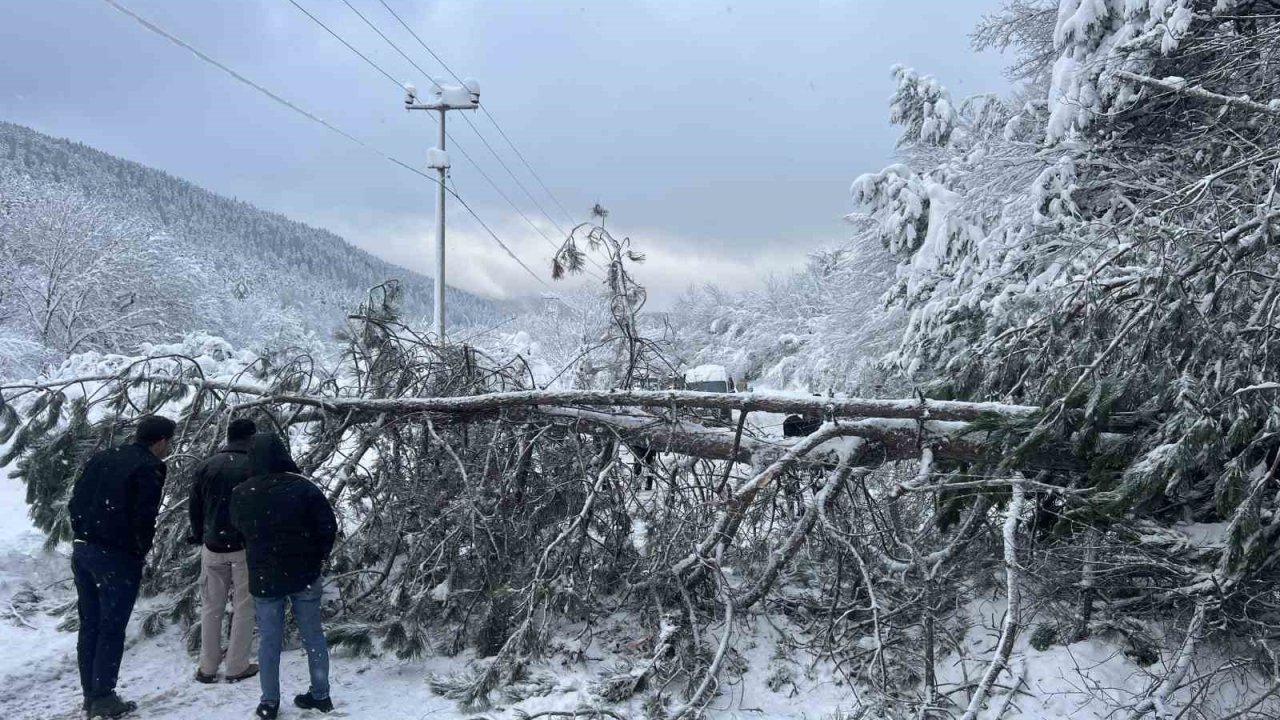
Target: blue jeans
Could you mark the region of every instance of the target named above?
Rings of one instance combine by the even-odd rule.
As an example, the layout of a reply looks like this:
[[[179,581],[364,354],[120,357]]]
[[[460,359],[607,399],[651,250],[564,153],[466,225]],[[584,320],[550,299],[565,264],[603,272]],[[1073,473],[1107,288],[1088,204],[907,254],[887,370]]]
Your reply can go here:
[[[80,623],[77,646],[78,665],[84,697],[90,701],[110,695],[115,689],[123,653],[127,625],[138,594],[143,565],[143,561],[121,551],[75,541],[72,553],[72,570],[78,597],[78,614]]]
[[[254,597],[254,602],[260,637],[259,655],[261,702],[279,705],[280,699],[279,672],[285,624],[285,601],[289,600],[307,655],[310,678],[310,693],[315,700],[329,698],[329,657],[321,618],[320,605],[323,588],[322,580],[318,579],[307,588],[291,595],[269,598]]]

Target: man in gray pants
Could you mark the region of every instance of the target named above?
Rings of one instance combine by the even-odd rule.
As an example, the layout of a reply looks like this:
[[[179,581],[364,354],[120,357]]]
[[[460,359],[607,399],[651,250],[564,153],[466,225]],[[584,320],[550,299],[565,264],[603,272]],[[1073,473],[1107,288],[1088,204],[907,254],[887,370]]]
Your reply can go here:
[[[256,425],[249,419],[237,419],[228,426],[226,446],[203,462],[194,473],[189,508],[192,544],[201,544],[201,654],[195,678],[200,683],[215,683],[222,654],[221,633],[228,595],[232,596],[233,611],[230,638],[226,653],[226,682],[234,682],[253,677],[260,671],[258,665],[249,662],[255,615],[250,591],[243,537],[230,523],[230,503],[232,490],[248,478],[248,452],[250,439],[256,432]]]

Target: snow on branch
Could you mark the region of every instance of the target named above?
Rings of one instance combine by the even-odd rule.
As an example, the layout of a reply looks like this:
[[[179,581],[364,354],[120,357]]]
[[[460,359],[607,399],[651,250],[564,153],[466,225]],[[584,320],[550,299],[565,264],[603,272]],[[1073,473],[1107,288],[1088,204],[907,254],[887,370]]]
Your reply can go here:
[[[271,400],[283,404],[299,404],[339,411],[348,409],[396,413],[473,413],[520,407],[565,406],[641,406],[689,409],[724,409],[795,414],[810,412],[826,413],[834,417],[850,417],[969,422],[993,415],[1013,419],[1030,417],[1041,411],[1039,407],[985,402],[890,400],[852,398],[794,397],[764,393],[724,393],[670,390],[623,390],[603,391],[581,390],[534,390],[492,393],[480,395],[439,397],[355,398],[272,393],[270,389],[261,385],[234,384],[188,377],[148,374],[126,376],[98,375],[44,382],[0,386],[0,391],[15,390],[58,389],[86,382],[106,382],[117,380],[189,385],[205,389],[269,396]]]
[[[1119,78],[1157,89],[1220,104],[1224,104],[1246,110],[1280,116],[1280,99],[1273,100],[1266,104],[1260,103],[1247,97],[1223,95],[1206,90],[1200,86],[1189,86],[1180,78],[1159,79],[1118,69],[1114,74]]]
[[[1248,393],[1266,391],[1280,391],[1280,383],[1276,382],[1263,382],[1236,390],[1232,395],[1239,396]]]
[[[973,461],[985,456],[987,432],[975,430],[971,423],[996,417],[1010,422],[1030,418],[1040,411],[1038,407],[981,402],[808,398],[752,393],[717,393],[686,391],[567,391],[533,390],[459,396],[375,398],[289,393],[268,385],[177,375],[127,373],[113,377],[98,375],[47,382],[0,386],[0,395],[23,394],[38,390],[55,391],[90,382],[150,383],[185,387],[251,397],[233,406],[238,409],[268,405],[300,406],[316,412],[296,416],[297,421],[317,420],[323,414],[377,418],[387,416],[415,416],[446,422],[469,422],[503,411],[527,412],[542,419],[575,419],[589,432],[600,431],[659,450],[703,458],[750,462],[764,450],[788,451],[792,445],[742,438],[735,443],[734,433],[668,418],[652,411],[659,409],[725,409],[787,413],[819,412],[843,420],[830,437],[858,437],[869,443],[861,452],[878,462],[916,458],[922,436],[933,439],[935,456],[947,461]],[[1028,460],[1029,467],[1079,470],[1083,462],[1065,446],[1046,447]],[[1101,437],[1103,449],[1117,446],[1125,436],[1106,432]],[[618,412],[626,407],[639,408],[647,412]]]

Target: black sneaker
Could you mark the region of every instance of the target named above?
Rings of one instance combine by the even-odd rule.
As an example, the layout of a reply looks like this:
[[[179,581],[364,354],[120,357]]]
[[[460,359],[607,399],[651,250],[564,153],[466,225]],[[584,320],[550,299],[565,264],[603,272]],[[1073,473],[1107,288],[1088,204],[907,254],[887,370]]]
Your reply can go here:
[[[274,704],[265,702],[261,702],[258,706],[255,712],[255,717],[264,720],[276,720],[278,712],[278,704]]]
[[[90,719],[103,718],[114,719],[123,717],[137,710],[137,703],[130,701],[123,701],[115,692],[110,695],[93,700],[89,707],[89,715]]]
[[[295,696],[295,706],[301,709],[308,710],[317,710],[323,713],[327,713],[333,711],[333,704],[330,698],[318,699],[314,698],[310,692]]]
[[[207,675],[203,673],[197,668],[194,678],[197,682],[204,684],[213,684],[217,682],[217,675],[216,674]]]

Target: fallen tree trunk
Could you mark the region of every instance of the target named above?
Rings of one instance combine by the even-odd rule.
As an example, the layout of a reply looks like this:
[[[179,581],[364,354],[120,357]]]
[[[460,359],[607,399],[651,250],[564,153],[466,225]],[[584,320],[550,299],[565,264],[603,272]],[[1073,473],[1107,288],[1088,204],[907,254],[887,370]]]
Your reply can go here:
[[[990,414],[1011,418],[1028,418],[1039,412],[1041,408],[1030,406],[944,401],[808,398],[800,398],[758,393],[720,393],[670,390],[665,391],[627,390],[603,391],[567,391],[532,390],[459,397],[407,398],[369,400],[327,399],[324,405],[342,408],[354,403],[363,409],[397,412],[428,412],[465,413],[507,408],[553,406],[640,406],[683,409],[722,409],[797,414],[807,412],[817,412],[843,418],[874,417],[878,418],[969,422]]]
[[[351,409],[402,414],[417,412],[451,414],[479,413],[510,408],[554,406],[601,406],[691,409],[722,409],[797,414],[822,413],[839,418],[877,418],[968,422],[990,415],[1012,418],[1030,418],[1042,409],[1034,406],[993,403],[906,399],[898,400],[848,398],[795,397],[762,393],[721,393],[675,390],[623,390],[601,391],[579,390],[533,390],[450,397],[363,398],[326,397],[274,392],[270,386],[250,383],[232,383],[196,377],[147,374],[100,375],[0,386],[0,391],[54,390],[89,382],[129,381],[187,385],[198,388],[259,396],[272,402],[303,405],[337,411]]]
[[[0,391],[53,391],[91,382],[118,382],[178,385],[253,398],[235,406],[239,409],[270,405],[293,405],[315,410],[298,416],[299,421],[318,421],[332,414],[367,422],[383,416],[410,416],[442,423],[475,421],[508,413],[527,413],[523,419],[573,420],[587,432],[615,434],[627,443],[700,458],[749,463],[760,457],[784,452],[795,443],[743,437],[736,443],[733,432],[651,414],[606,412],[600,408],[642,407],[647,408],[725,409],[790,413],[821,412],[841,421],[836,436],[861,438],[867,443],[860,464],[873,464],[917,458],[922,443],[931,446],[940,462],[972,462],[990,458],[992,449],[987,432],[974,432],[970,422],[994,416],[1010,420],[1032,418],[1040,409],[1032,406],[946,401],[797,398],[754,393],[715,393],[688,391],[562,391],[534,390],[451,397],[366,398],[311,395],[283,392],[262,384],[225,382],[194,376],[125,373],[119,376],[95,376],[0,387]],[[1026,460],[1026,468],[1066,471],[1082,471],[1088,464],[1066,443],[1048,444]],[[1097,449],[1104,452],[1120,443],[1124,435],[1104,434]],[[814,461],[829,462],[835,441],[815,450]]]
[[[682,454],[707,459],[750,463],[769,454],[781,454],[794,445],[795,441],[775,441],[743,436],[736,445],[732,431],[708,428],[689,422],[668,420],[654,416],[610,413],[580,409],[542,408],[533,414],[549,418],[579,420],[586,432],[616,432],[626,443],[642,445],[661,452]],[[938,461],[954,463],[990,459],[996,449],[989,446],[987,432],[973,432],[968,422],[917,422],[909,420],[871,418],[841,422],[834,432],[835,437],[857,437],[868,443],[859,453],[859,464],[870,466],[918,457],[920,444],[930,445]],[[1027,458],[1025,467],[1073,472],[1084,470],[1089,464],[1066,443],[1049,444]],[[839,447],[838,438],[813,449],[811,462],[831,463]],[[1104,452],[1119,445],[1126,436],[1106,433],[1097,448]]]

